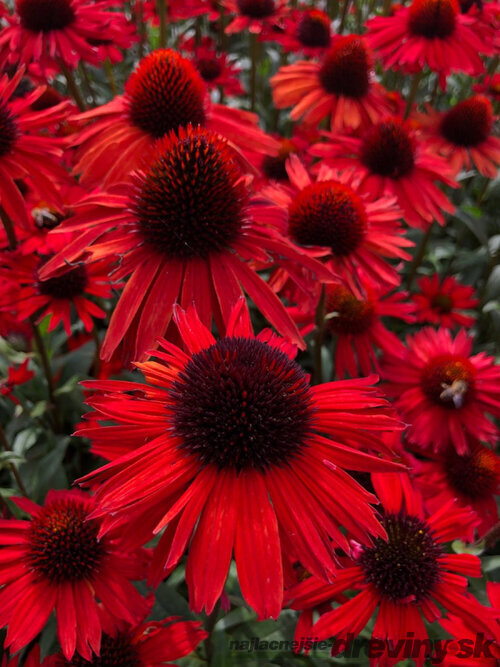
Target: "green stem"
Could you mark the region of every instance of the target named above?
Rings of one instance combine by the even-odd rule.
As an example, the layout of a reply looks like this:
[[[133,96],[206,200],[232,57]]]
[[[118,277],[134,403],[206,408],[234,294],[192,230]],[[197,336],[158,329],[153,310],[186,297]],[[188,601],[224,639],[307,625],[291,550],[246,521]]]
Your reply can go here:
[[[409,95],[407,100],[404,115],[404,119],[408,118],[417,95],[419,85],[423,75],[423,70],[418,71],[413,77],[412,83]]]
[[[315,317],[316,325],[314,341],[314,356],[313,379],[313,384],[321,384],[323,381],[322,354],[322,350],[324,338],[325,326],[325,311],[326,293],[325,286],[322,284],[320,298],[316,310],[316,315]]]
[[[118,90],[116,84],[111,63],[109,59],[109,57],[104,63],[108,78],[113,95],[114,96],[118,95]]]
[[[144,19],[144,13],[143,0],[137,0],[137,15],[136,13],[137,19],[136,20],[137,30],[139,37],[139,43],[138,50],[139,58],[142,59],[145,53],[146,31],[147,31],[146,26]]]
[[[226,45],[227,37],[225,32],[226,22],[224,7],[222,4],[219,4],[219,10],[218,33],[218,53],[226,53]]]
[[[100,360],[100,352],[101,344],[98,331],[95,325],[92,329],[92,335],[94,340],[95,346],[95,352],[93,366],[93,375],[97,378],[99,374],[101,361]]]
[[[250,108],[253,113],[256,108],[257,82],[257,75],[259,60],[259,45],[258,36],[251,32],[250,37],[251,70],[250,85]]]
[[[212,633],[216,624],[221,604],[219,599],[210,615],[208,617],[205,625],[205,629],[209,636],[204,640],[204,644],[207,662],[210,666],[212,660],[213,650]]]
[[[166,0],[157,0],[157,8],[159,19],[159,44],[160,48],[166,48],[167,44],[167,13]]]
[[[27,491],[23,483],[18,470],[16,466],[13,462],[9,462],[10,469],[23,496],[28,497]],[[2,426],[0,424],[0,443],[5,451],[12,451],[7,439],[5,432]]]
[[[410,290],[412,286],[413,281],[422,262],[424,258],[427,247],[431,234],[434,222],[432,222],[422,237],[421,242],[416,255],[412,263],[406,284],[407,289]]]
[[[340,22],[338,30],[338,34],[342,34],[342,33],[344,29],[350,3],[350,0],[344,0],[342,8],[342,14],[341,12]]]
[[[383,8],[382,13],[383,16],[389,16],[391,12],[392,4],[392,0],[384,0]]]
[[[60,68],[66,79],[67,87],[75,101],[80,111],[85,111],[86,107],[85,103],[83,99],[75,79],[73,73],[65,64],[62,59],[58,60]]]
[[[38,326],[35,321],[33,316],[30,321],[35,341],[41,360],[47,384],[52,418],[55,433],[60,432],[60,427],[59,418],[57,410],[57,404],[55,394],[55,385],[50,363],[45,344],[42,337]]]
[[[87,92],[87,96],[91,98],[93,106],[96,106],[96,99],[92,85],[91,79],[87,69],[83,61],[80,61],[79,66],[79,70],[82,82],[83,82]]]

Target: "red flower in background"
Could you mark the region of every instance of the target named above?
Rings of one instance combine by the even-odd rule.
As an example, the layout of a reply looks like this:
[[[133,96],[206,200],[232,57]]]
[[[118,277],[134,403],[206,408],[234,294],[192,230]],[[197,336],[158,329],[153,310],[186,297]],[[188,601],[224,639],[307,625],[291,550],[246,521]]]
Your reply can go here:
[[[57,619],[57,634],[64,656],[70,661],[76,650],[84,658],[91,659],[92,651],[98,652],[101,644],[100,606],[105,609],[109,621],[119,628],[122,620],[135,624],[139,622],[148,611],[148,606],[129,580],[144,579],[148,559],[145,550],[123,550],[118,535],[110,533],[100,537],[101,519],[90,518],[96,507],[94,499],[79,491],[52,491],[48,493],[44,506],[40,507],[26,498],[12,499],[23,511],[31,515],[31,520],[0,520],[0,627],[8,625],[5,646],[15,653],[28,644],[40,632],[55,608]]]
[[[17,367],[11,365],[8,369],[6,378],[0,381],[0,395],[7,397],[15,403],[19,404],[18,400],[12,393],[16,386],[26,383],[34,377],[35,373],[28,369],[29,358]]]
[[[330,124],[332,132],[336,132],[364,127],[395,111],[392,101],[390,101],[384,88],[374,81],[373,66],[371,52],[364,38],[356,35],[350,35],[336,38],[331,47],[324,55],[321,63],[312,61],[300,61],[280,68],[271,81],[274,103],[277,108],[293,107],[289,117],[295,121],[302,118],[305,123],[316,124],[330,115]]]
[[[401,654],[394,656],[386,649],[394,648],[402,638],[409,636],[421,641],[419,655],[412,656],[418,666],[423,667],[426,660],[425,641],[429,636],[422,618],[431,623],[441,618],[444,614],[437,605],[441,605],[447,614],[452,613],[462,619],[469,628],[499,640],[500,627],[496,622],[498,611],[482,605],[467,592],[467,577],[481,577],[481,562],[478,557],[468,554],[447,554],[444,548],[445,544],[459,535],[464,523],[474,522],[473,513],[455,506],[453,500],[428,518],[422,512],[420,500],[407,482],[403,485],[396,475],[371,475],[384,510],[382,521],[389,539],[376,538],[373,545],[360,545],[352,562],[339,573],[333,583],[329,584],[312,577],[294,587],[287,595],[293,609],[306,610],[307,617],[300,623],[300,633],[322,640],[331,637],[358,636],[378,609],[371,638],[384,641],[383,654],[371,659],[370,664],[390,667],[400,662]],[[332,610],[325,610],[325,604],[341,593],[352,589],[356,591],[353,597]],[[321,605],[322,612],[319,620],[313,624],[312,609]],[[344,642],[336,642],[332,650],[334,654],[346,649]]]
[[[367,32],[366,38],[373,49],[379,54],[386,68],[401,69],[406,72],[413,73],[420,72],[426,65],[433,71],[438,73],[442,90],[446,89],[446,77],[452,72],[462,72],[475,77],[484,71],[484,66],[479,54],[492,54],[491,44],[486,43],[473,31],[474,19],[462,15],[457,0],[414,0],[409,7],[399,7],[392,16],[384,17],[378,16],[366,21]]]
[[[217,341],[192,310],[176,310],[175,319],[187,352],[163,340],[154,360],[136,364],[150,384],[114,381],[83,383],[98,393],[87,402],[97,411],[88,428],[80,428],[78,434],[108,442],[108,449],[128,443],[131,451],[79,481],[95,489],[104,523],[116,525],[134,543],[143,543],[166,528],[155,549],[151,579],[156,584],[176,566],[190,542],[186,574],[191,606],[197,612],[211,612],[222,593],[233,551],[243,596],[262,618],[280,615],[283,589],[282,561],[299,559],[308,570],[326,579],[336,570],[335,546],[349,551],[348,542],[338,527],[343,524],[362,544],[370,544],[370,535],[384,535],[368,504],[375,499],[342,470],[395,470],[397,465],[359,450],[387,451],[379,432],[400,429],[389,408],[373,386],[374,377],[310,387],[307,375],[294,360],[296,347],[266,330],[254,337],[242,300],[232,315],[225,337]],[[97,425],[101,420],[116,422],[114,426]],[[336,465],[326,466],[325,459]]]
[[[494,120],[491,103],[485,96],[477,95],[458,103],[446,112],[438,112],[431,108],[427,108],[427,114],[419,114],[415,116],[422,127],[427,145],[433,149],[438,155],[445,156],[455,175],[463,169],[470,169],[474,166],[482,174],[488,178],[496,178],[500,161],[500,139],[492,134]]]
[[[180,48],[192,53],[191,60],[205,82],[209,90],[221,89],[224,94],[230,96],[239,96],[245,94],[245,91],[240,83],[239,76],[241,69],[231,62],[226,53],[217,53],[215,42],[209,37],[201,38],[200,45],[196,45],[195,38],[180,41]]]
[[[348,136],[341,136],[325,133],[327,143],[316,144],[310,149],[313,155],[324,159],[328,165],[345,173],[344,178],[349,180],[358,192],[376,200],[383,196],[396,197],[405,221],[409,225],[426,229],[434,219],[441,225],[445,222],[443,212],[451,213],[456,209],[434,182],[438,181],[452,187],[458,187],[456,182],[452,179],[452,171],[445,160],[433,154],[425,142],[417,138],[414,128],[410,123],[396,117],[391,117],[383,120],[363,133],[362,137]]]
[[[108,11],[121,5],[115,0],[16,0],[15,13],[8,19],[10,25],[0,32],[0,57],[10,63],[30,64],[38,63],[43,71],[47,68],[58,70],[60,61],[69,68],[76,68],[80,60],[97,65],[110,56],[115,60],[113,56],[118,53],[116,46],[127,50],[135,39],[133,27],[122,12]],[[107,49],[96,48],[107,43],[115,49],[111,52]]]
[[[416,307],[415,315],[418,321],[441,326],[449,329],[459,326],[470,326],[475,323],[475,318],[464,314],[458,311],[475,309],[478,304],[478,299],[474,297],[474,288],[460,283],[452,276],[440,277],[437,273],[430,276],[422,276],[417,282],[421,293],[412,294],[412,299]]]
[[[422,448],[430,448],[443,454],[452,445],[461,456],[469,451],[468,435],[487,442],[496,437],[497,429],[486,415],[500,417],[500,399],[498,392],[500,377],[500,367],[495,365],[495,358],[487,356],[484,352],[471,356],[473,341],[462,328],[453,340],[449,330],[443,328],[437,330],[427,327],[407,339],[407,347],[401,346],[392,353],[386,355],[381,364],[381,375],[386,381],[385,390],[396,399],[395,404],[403,419],[409,423],[408,437]]]
[[[265,32],[261,38],[279,43],[282,47],[284,52],[301,52],[309,56],[321,56],[330,45],[332,37],[331,20],[326,13],[318,9],[302,6],[298,9],[292,10],[282,21],[283,27]]]
[[[122,341],[124,345],[122,359],[139,359],[168,329],[174,303],[179,302],[185,307],[195,302],[202,320],[209,327],[214,319],[220,332],[224,332],[232,308],[245,290],[260,311],[281,333],[303,345],[298,330],[278,298],[264,280],[259,277],[252,262],[268,265],[272,262],[306,268],[325,281],[332,276],[319,262],[303,254],[271,227],[254,223],[248,204],[248,178],[241,172],[237,155],[218,134],[189,126],[158,141],[155,159],[144,172],[136,172],[131,185],[119,186],[107,193],[92,195],[75,208],[77,215],[67,220],[54,231],[76,230],[83,232],[40,271],[43,279],[85,253],[92,259],[108,258],[121,254],[121,264],[113,275],[116,281],[131,275],[112,316],[101,352],[103,360],[109,360]]]
[[[38,88],[24,97],[12,99],[25,71],[22,67],[10,81],[6,74],[0,78],[0,203],[10,218],[22,227],[29,229],[30,225],[23,196],[19,187],[19,182],[27,183],[50,204],[57,206],[61,203],[56,184],[67,179],[67,173],[60,163],[63,154],[60,141],[48,135],[40,135],[39,131],[51,124],[63,121],[66,117],[67,102],[64,102],[44,111],[33,111],[30,106],[44,93],[44,88]]]
[[[206,84],[192,63],[171,49],[159,49],[144,57],[125,84],[125,93],[106,104],[86,112],[77,117],[81,121],[96,121],[81,131],[74,143],[80,147],[77,154],[76,173],[81,173],[81,182],[102,186],[125,180],[134,169],[143,167],[145,160],[153,154],[155,141],[190,124],[199,125],[219,133],[226,138],[239,150],[247,156],[252,157],[257,154],[277,154],[278,143],[259,129],[257,116],[245,111],[211,103]]]
[[[275,26],[279,26],[281,21],[286,14],[287,10],[287,0],[220,0],[220,3],[229,14],[237,14],[229,23],[225,29],[226,33],[231,34],[246,31],[259,34],[266,28],[271,29]]]
[[[178,617],[171,617],[160,621],[149,621],[131,628],[123,629],[114,636],[103,634],[99,655],[86,660],[77,655],[68,661],[62,654],[54,657],[54,667],[158,667],[189,654],[209,635],[202,629],[200,621],[179,621]]]

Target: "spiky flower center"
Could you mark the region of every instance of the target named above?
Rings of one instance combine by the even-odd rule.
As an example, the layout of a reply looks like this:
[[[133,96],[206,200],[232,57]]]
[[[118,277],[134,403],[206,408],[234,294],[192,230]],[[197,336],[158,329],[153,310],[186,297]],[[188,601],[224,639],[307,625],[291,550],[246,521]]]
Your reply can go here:
[[[237,337],[221,339],[210,347],[194,355],[171,388],[171,421],[173,432],[182,439],[181,449],[198,457],[203,465],[212,464],[221,469],[253,469],[265,471],[272,466],[283,466],[302,453],[311,429],[312,413],[310,388],[306,375],[298,364],[281,351],[258,340]]]
[[[326,55],[323,63],[319,72],[319,79],[322,86],[327,93],[355,98],[361,98],[367,94],[370,84],[370,73],[372,66],[371,57],[364,39],[353,34],[336,40]]]
[[[66,299],[71,300],[83,294],[88,284],[88,277],[85,265],[81,264],[60,275],[43,280],[39,280],[38,273],[40,269],[52,256],[43,256],[35,274],[36,286],[39,293],[57,299]]]
[[[311,48],[325,48],[329,46],[331,41],[331,30],[329,17],[324,12],[317,10],[304,10],[296,27],[296,37],[303,46]]]
[[[367,233],[367,219],[364,204],[351,188],[334,181],[324,181],[311,184],[299,192],[289,207],[289,231],[291,235],[299,244],[307,246],[328,246],[335,256],[347,256],[356,250]]]
[[[474,96],[457,104],[443,116],[440,126],[440,131],[444,138],[454,145],[465,147],[472,147],[486,141],[491,131],[493,121],[491,104],[488,99],[482,96]]]
[[[0,103],[0,158],[10,152],[14,146],[18,137],[19,133],[18,127],[13,115],[7,105],[1,102]]]
[[[201,76],[192,63],[171,49],[160,49],[143,58],[128,80],[125,87],[125,97],[128,102],[130,119],[132,123],[155,138],[162,137],[169,132],[188,125],[203,125],[206,117],[205,105],[206,101],[206,87]]]
[[[460,409],[471,399],[474,393],[476,372],[474,366],[467,358],[451,354],[443,354],[435,357],[425,365],[421,372],[421,385],[423,393],[433,402],[448,409]]]
[[[80,581],[85,578],[92,578],[99,570],[106,551],[104,542],[98,539],[99,523],[88,518],[89,510],[85,501],[68,499],[57,500],[42,508],[39,514],[32,518],[29,534],[28,562],[36,573],[56,583]]]
[[[353,334],[351,335],[361,334],[367,331],[375,321],[376,317],[375,307],[371,302],[359,299],[348,289],[340,285],[328,285],[326,292],[326,311],[328,314],[328,325],[330,329],[336,333],[346,335]]]
[[[441,314],[446,314],[451,312],[453,308],[453,301],[451,297],[447,294],[441,293],[437,293],[432,297],[431,301],[431,305],[433,309],[437,311]]]
[[[206,258],[210,255],[225,250],[239,236],[245,219],[244,215],[247,194],[234,153],[220,136],[208,130],[190,128],[179,137],[173,133],[158,142],[156,157],[147,172],[138,176],[132,206],[141,234],[145,241],[158,252],[172,259]]]
[[[70,662],[61,657],[60,667],[139,667],[143,664],[140,658],[137,650],[131,643],[131,639],[129,635],[124,633],[120,633],[115,637],[111,637],[104,633],[101,641],[100,656],[95,656],[89,662],[75,653]]]
[[[450,36],[455,31],[456,17],[459,12],[459,8],[456,0],[414,0],[409,8],[408,21],[408,27],[411,34],[429,39],[443,39]]]
[[[418,602],[429,597],[441,577],[438,559],[442,553],[442,549],[433,537],[427,524],[418,518],[401,513],[386,515],[382,523],[387,532],[388,541],[376,537],[373,547],[364,547],[360,560],[367,581],[375,586],[382,595],[394,602]]]
[[[497,492],[500,476],[500,461],[495,452],[481,444],[476,442],[471,448],[469,453],[462,456],[458,455],[454,448],[450,448],[444,467],[448,481],[459,496],[471,501],[481,500],[492,496]]]
[[[20,18],[22,26],[26,29],[35,32],[49,32],[55,30],[62,30],[74,22],[76,17],[72,0],[17,0],[16,5],[17,12]]]
[[[237,6],[240,14],[252,19],[262,19],[267,18],[273,15],[275,11],[275,5],[274,0],[237,0]]]
[[[406,176],[413,170],[415,161],[415,143],[404,122],[398,118],[384,120],[368,131],[364,138],[361,150],[361,161],[372,173],[396,179]]]

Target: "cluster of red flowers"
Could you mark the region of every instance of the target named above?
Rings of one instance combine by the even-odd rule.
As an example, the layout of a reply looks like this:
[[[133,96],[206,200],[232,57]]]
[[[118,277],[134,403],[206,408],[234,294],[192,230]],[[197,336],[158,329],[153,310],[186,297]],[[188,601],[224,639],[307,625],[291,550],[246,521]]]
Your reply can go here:
[[[469,578],[483,578],[480,555],[500,534],[496,497],[500,486],[500,459],[495,452],[500,414],[500,367],[478,334],[489,274],[479,278],[479,291],[449,273],[456,255],[424,264],[433,234],[447,237],[463,189],[472,178],[481,184],[476,211],[500,164],[500,139],[493,133],[499,99],[500,3],[417,0],[405,5],[352,1],[299,4],[285,0],[156,0],[18,0],[13,4],[0,2],[0,353],[6,353],[0,395],[0,444],[6,451],[4,474],[12,477],[21,494],[2,493],[0,527],[0,628],[6,629],[2,667],[158,666],[196,651],[199,659],[212,660],[214,626],[235,604],[230,582],[259,619],[279,619],[284,606],[298,611],[295,638],[355,637],[369,627],[374,639],[395,643],[410,632],[423,641],[444,631],[452,638],[485,637],[492,654],[474,664],[493,665],[500,656],[500,592],[493,583],[483,595],[468,588]],[[9,439],[37,420],[56,439],[72,434],[91,451],[69,468],[78,487],[39,490],[19,461],[38,440],[12,448]],[[78,373],[89,409],[78,423],[59,403],[71,384],[71,355],[88,345],[95,351],[86,373]],[[181,577],[195,620],[158,613],[154,593],[172,576]],[[383,651],[366,664],[390,667],[401,659]],[[58,649],[41,640],[53,626]],[[424,651],[412,657],[419,667],[431,656]]]

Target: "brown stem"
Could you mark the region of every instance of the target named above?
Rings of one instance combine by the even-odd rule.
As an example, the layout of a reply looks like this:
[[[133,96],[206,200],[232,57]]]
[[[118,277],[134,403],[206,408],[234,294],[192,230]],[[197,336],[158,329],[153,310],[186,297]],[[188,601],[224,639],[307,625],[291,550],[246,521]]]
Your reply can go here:
[[[59,59],[59,65],[63,74],[64,74],[67,84],[67,86],[77,105],[80,111],[85,111],[86,107],[85,103],[83,99],[75,79],[73,73],[65,64],[62,59]]]
[[[342,34],[342,33],[344,29],[350,3],[350,0],[344,0],[342,8],[342,14],[341,12],[340,22],[338,30],[338,34]]]
[[[157,10],[159,18],[159,44],[160,48],[166,48],[167,42],[167,19],[166,21],[167,13],[166,0],[157,0]]]
[[[9,462],[9,466],[11,471],[22,494],[26,497],[28,497],[28,493],[23,483],[18,470],[16,466],[13,462]],[[5,451],[12,451],[7,439],[5,432],[2,426],[0,424],[0,443]]]
[[[44,372],[48,387],[48,391],[52,418],[55,433],[60,432],[60,427],[56,398],[54,392],[55,386],[49,359],[45,345],[34,317],[30,317],[30,321],[37,348],[41,359]]]
[[[414,279],[425,255],[426,250],[429,240],[431,236],[432,229],[434,222],[432,222],[423,236],[417,253],[412,263],[406,284],[407,289],[410,290]]]
[[[316,325],[314,343],[314,357],[313,380],[314,384],[321,384],[323,381],[322,354],[322,348],[324,339],[325,321],[325,311],[326,293],[325,286],[322,284],[320,298],[316,310],[316,317],[315,315]]]
[[[404,115],[405,120],[409,115],[411,111],[412,107],[417,95],[419,85],[423,75],[423,70],[417,72],[413,77],[412,83],[409,95],[407,100]]]

